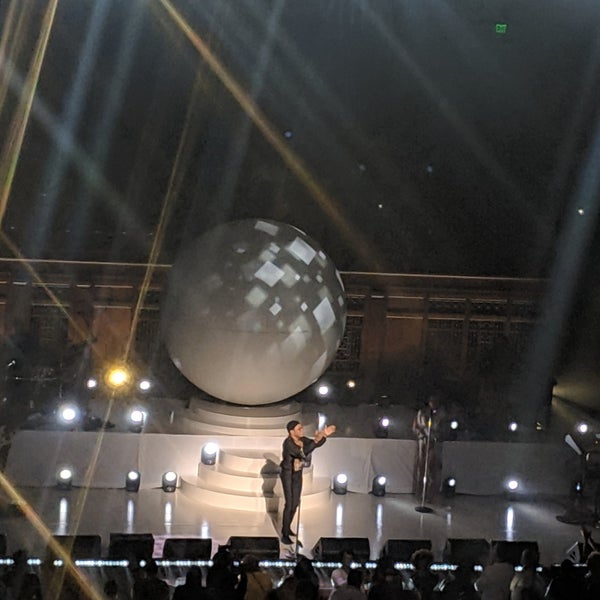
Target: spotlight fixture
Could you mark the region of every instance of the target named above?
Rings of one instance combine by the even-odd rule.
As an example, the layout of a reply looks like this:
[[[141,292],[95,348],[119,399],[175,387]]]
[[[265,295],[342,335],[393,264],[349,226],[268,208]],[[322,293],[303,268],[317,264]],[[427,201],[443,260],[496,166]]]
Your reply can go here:
[[[319,384],[317,391],[320,397],[325,397],[329,395],[330,389],[328,385],[322,384],[320,386]]]
[[[135,470],[131,470],[127,473],[126,478],[125,487],[126,491],[131,492],[138,492],[140,485],[140,475],[139,471]]]
[[[579,422],[581,423],[578,423],[576,428],[578,432],[582,434],[586,434],[589,430],[589,428],[588,424],[584,422]]]
[[[72,486],[73,474],[73,470],[69,467],[63,467],[58,471],[57,476],[57,488],[61,490],[70,490]]]
[[[379,419],[375,432],[376,437],[381,438],[386,438],[388,437],[390,421],[388,417],[383,417]]]
[[[148,392],[152,387],[152,382],[148,379],[141,379],[138,384],[138,388],[143,392]]]
[[[202,464],[207,465],[215,465],[219,449],[217,444],[213,442],[209,442],[203,446],[201,453],[201,460]]]
[[[516,432],[518,428],[518,424],[514,421],[513,421],[509,423],[508,429],[512,432]]]
[[[343,495],[347,493],[347,487],[348,479],[347,474],[341,473],[334,477],[333,484],[333,492],[339,495]]]
[[[59,407],[58,412],[58,418],[59,422],[65,425],[70,426],[75,425],[79,418],[80,414],[79,408],[74,404],[64,404]]]
[[[385,496],[386,490],[386,481],[387,483],[386,477],[382,475],[378,475],[373,479],[371,492],[374,496],[378,496],[380,497]]]
[[[519,487],[519,481],[515,479],[511,479],[507,481],[506,486],[509,491],[509,492],[513,492],[517,491]]]
[[[133,408],[129,414],[130,427],[129,428],[132,432],[139,433],[141,432],[146,421],[147,415],[146,411],[139,408]]]
[[[456,479],[453,477],[448,477],[443,481],[442,488],[442,494],[446,497],[453,497],[456,493]]]
[[[98,384],[98,380],[92,377],[86,381],[86,385],[87,389],[93,389],[97,388]]]
[[[115,366],[108,369],[105,375],[105,382],[111,389],[116,390],[123,389],[129,384],[131,377],[129,370],[123,365]]]
[[[178,476],[176,472],[168,471],[163,474],[162,479],[162,488],[164,492],[168,492],[170,493],[175,492],[177,485]]]

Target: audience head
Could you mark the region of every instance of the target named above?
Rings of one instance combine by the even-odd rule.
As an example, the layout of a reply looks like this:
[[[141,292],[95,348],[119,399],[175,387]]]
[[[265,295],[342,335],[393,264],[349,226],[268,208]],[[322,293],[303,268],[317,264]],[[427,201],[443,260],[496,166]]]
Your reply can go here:
[[[257,557],[251,554],[246,554],[243,558],[241,562],[241,568],[247,572],[255,572],[260,571],[259,561]]]
[[[363,572],[359,569],[351,569],[348,574],[347,585],[361,589],[360,588],[363,582]]]
[[[536,568],[539,562],[539,555],[537,551],[533,549],[527,548],[522,551],[520,562],[523,567],[527,569]]]
[[[411,562],[416,570],[423,570],[428,569],[432,565],[434,561],[434,557],[433,553],[429,549],[422,548],[415,551],[411,557]]]
[[[345,549],[341,551],[340,556],[340,560],[342,564],[343,567],[349,567],[354,560],[354,554],[352,550],[350,549]]]
[[[232,567],[233,563],[233,557],[228,546],[219,546],[218,550],[212,558],[213,565],[213,569],[228,569]]]
[[[491,553],[491,562],[508,562],[508,547],[505,541],[498,541],[493,545]]]
[[[189,570],[186,575],[186,585],[192,587],[202,587],[203,578],[201,569],[197,566],[192,566]]]
[[[295,600],[318,600],[319,596],[319,590],[318,586],[312,581],[308,579],[300,579],[297,584],[295,594]]]
[[[159,568],[157,562],[153,559],[149,559],[144,567],[144,570],[147,576],[152,577],[153,577],[157,576]]]
[[[304,556],[300,555],[298,558],[296,566],[294,570],[294,576],[298,579],[308,579],[312,578],[313,574],[315,573],[313,565],[311,560]]]
[[[589,555],[587,559],[587,566],[591,575],[595,577],[600,577],[600,552],[596,551],[592,551]]]

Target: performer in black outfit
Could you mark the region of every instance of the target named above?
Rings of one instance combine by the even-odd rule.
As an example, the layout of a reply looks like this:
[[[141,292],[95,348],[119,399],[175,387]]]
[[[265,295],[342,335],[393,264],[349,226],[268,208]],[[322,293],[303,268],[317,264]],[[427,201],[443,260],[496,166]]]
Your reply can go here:
[[[295,535],[291,530],[291,523],[299,506],[302,489],[302,471],[307,457],[314,449],[323,445],[329,435],[333,434],[337,428],[332,424],[320,431],[317,431],[313,439],[303,436],[303,425],[295,419],[287,423],[288,436],[283,442],[280,478],[282,482],[285,502],[283,514],[282,535],[282,542],[286,544],[292,544],[290,536]]]

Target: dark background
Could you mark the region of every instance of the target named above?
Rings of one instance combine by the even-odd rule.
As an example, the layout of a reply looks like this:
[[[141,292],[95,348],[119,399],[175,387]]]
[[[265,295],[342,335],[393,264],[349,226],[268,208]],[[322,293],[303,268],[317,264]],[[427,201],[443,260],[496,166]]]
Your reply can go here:
[[[295,225],[317,240],[341,270],[528,277],[543,277],[572,292],[561,304],[558,328],[561,369],[565,372],[583,356],[594,374],[598,356],[596,307],[598,240],[596,223],[600,162],[594,153],[600,107],[600,6],[596,0],[418,0],[247,0],[60,0],[1,229],[23,254],[31,258],[147,262],[156,240],[158,262],[171,263],[183,243],[220,223],[247,217],[270,218]],[[47,4],[40,0],[21,4],[22,26],[8,37],[3,74],[9,88],[0,105],[0,132],[10,131]],[[247,112],[254,105],[264,117],[262,130]],[[0,3],[0,18],[5,25],[11,3]],[[232,84],[245,93],[242,103],[231,94]],[[497,33],[497,24],[506,24],[506,33]]]

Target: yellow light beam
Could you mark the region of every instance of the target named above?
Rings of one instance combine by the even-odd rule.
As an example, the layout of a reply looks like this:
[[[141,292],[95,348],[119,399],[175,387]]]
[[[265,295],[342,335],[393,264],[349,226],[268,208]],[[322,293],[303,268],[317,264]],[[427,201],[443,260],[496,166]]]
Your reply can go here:
[[[202,88],[203,82],[198,73],[187,109],[186,116],[179,141],[178,147],[163,201],[160,215],[156,230],[143,281],[140,287],[133,315],[128,339],[125,351],[125,360],[128,360],[134,341],[139,319],[144,302],[164,240],[164,236],[172,211],[173,205],[180,191],[184,173],[184,166],[189,155],[191,146],[188,142],[194,129],[192,125],[192,118],[197,98]]]
[[[54,539],[52,533],[46,526],[38,514],[18,491],[5,476],[1,471],[0,473],[0,486],[5,492],[9,498],[19,509],[56,556],[63,562],[68,572],[72,575],[87,598],[95,600],[101,600],[101,596],[77,568],[63,546]]]
[[[252,99],[229,73],[222,63],[169,0],[157,0],[203,58],[210,68],[267,140],[320,205],[326,214],[334,223],[358,255],[376,270],[385,270],[382,259],[376,256],[372,243],[368,242],[361,234],[352,227],[331,198],[311,173],[297,154],[290,149],[264,114]]]
[[[0,227],[2,226],[22,145],[30,114],[41,70],[56,12],[58,0],[49,0],[42,22],[40,32],[28,73],[11,126],[0,160]]]

